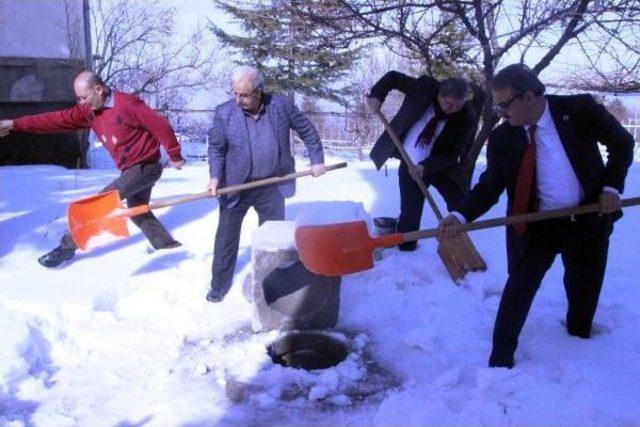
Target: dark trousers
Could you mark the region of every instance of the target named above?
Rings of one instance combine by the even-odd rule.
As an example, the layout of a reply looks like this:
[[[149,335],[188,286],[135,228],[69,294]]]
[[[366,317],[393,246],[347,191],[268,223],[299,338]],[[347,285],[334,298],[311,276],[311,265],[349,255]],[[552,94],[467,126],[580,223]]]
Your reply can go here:
[[[420,221],[422,214],[425,200],[424,196],[416,182],[412,178],[404,161],[401,161],[398,174],[399,179],[400,197],[400,215],[398,220],[397,229],[398,232],[406,232],[418,230],[420,226]],[[447,205],[447,209],[451,211],[463,197],[465,193],[459,185],[448,175],[447,171],[444,171],[431,177],[424,181],[427,187],[431,185],[437,189],[444,199]],[[403,250],[415,250],[417,243],[414,241],[400,244],[399,248]]]
[[[120,176],[100,191],[102,193],[117,190],[121,200],[126,199],[127,207],[133,207],[149,203],[153,186],[160,177],[162,173],[162,166],[158,163],[148,163],[146,164],[138,164],[122,171]],[[142,215],[137,216],[130,218],[134,223],[144,234],[154,248],[159,249],[164,247],[169,244],[174,242],[174,240],[166,229],[159,221],[151,211]],[[61,244],[64,248],[75,249],[76,246],[72,239],[71,235],[68,233],[61,238]]]
[[[226,207],[221,202],[219,222],[215,238],[212,271],[211,288],[222,291],[223,295],[227,293],[231,287],[238,254],[239,245],[242,222],[249,208],[253,207],[257,212],[260,226],[266,221],[275,220],[284,220],[285,206],[284,199],[277,186],[272,185],[243,191],[240,196],[238,203],[230,207]]]
[[[544,221],[532,227],[531,236],[523,255],[509,276],[502,295],[494,327],[493,340],[493,347],[489,362],[489,366],[512,367],[514,363],[514,355],[520,334],[536,293],[545,274],[552,264],[557,254],[560,254],[565,269],[563,281],[568,304],[566,316],[566,325],[568,334],[584,338],[589,338],[606,268],[609,238],[612,228],[609,216],[599,217],[594,214],[579,216],[575,222],[568,219]]]

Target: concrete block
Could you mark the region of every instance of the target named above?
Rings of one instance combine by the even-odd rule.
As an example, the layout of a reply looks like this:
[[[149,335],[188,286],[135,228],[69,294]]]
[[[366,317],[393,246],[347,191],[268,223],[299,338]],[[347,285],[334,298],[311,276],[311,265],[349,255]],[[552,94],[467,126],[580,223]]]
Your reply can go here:
[[[264,224],[255,232],[252,244],[252,254],[253,268],[251,292],[254,309],[253,330],[258,331],[278,329],[282,330],[332,328],[337,324],[340,298],[340,277],[328,277],[315,274],[307,270],[299,260],[294,244],[295,223],[291,221],[271,221]]]

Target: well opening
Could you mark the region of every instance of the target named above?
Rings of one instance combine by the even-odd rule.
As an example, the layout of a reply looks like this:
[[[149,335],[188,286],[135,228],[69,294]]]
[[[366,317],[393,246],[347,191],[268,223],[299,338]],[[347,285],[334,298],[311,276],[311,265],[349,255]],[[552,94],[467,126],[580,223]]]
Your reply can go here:
[[[336,365],[345,360],[348,354],[348,347],[345,341],[321,331],[292,331],[281,337],[267,346],[267,351],[273,362],[286,367],[309,370],[326,369]]]

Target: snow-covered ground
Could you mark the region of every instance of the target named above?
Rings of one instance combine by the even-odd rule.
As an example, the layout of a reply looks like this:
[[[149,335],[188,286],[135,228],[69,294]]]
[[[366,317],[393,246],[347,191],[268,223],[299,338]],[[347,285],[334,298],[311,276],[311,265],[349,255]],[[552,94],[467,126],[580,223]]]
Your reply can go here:
[[[185,246],[168,252],[152,252],[143,236],[132,226],[132,237],[80,255],[65,267],[48,271],[36,263],[36,258],[56,245],[66,226],[65,209],[70,201],[94,193],[118,175],[113,169],[72,171],[50,166],[0,167],[0,425],[76,426],[265,425],[543,425],[640,426],[640,208],[629,208],[612,235],[610,258],[592,340],[583,340],[567,336],[562,325],[566,306],[559,259],[545,279],[522,333],[515,370],[486,368],[494,318],[506,274],[503,228],[475,232],[471,236],[490,267],[487,272],[470,274],[463,287],[452,284],[436,254],[434,241],[422,241],[414,254],[388,249],[372,270],[344,277],[338,331],[351,339],[351,355],[334,369],[306,372],[272,364],[265,349],[276,333],[251,333],[252,305],[243,297],[242,286],[250,272],[250,241],[258,219],[252,211],[245,220],[234,287],[222,304],[206,303],[218,204],[214,199],[164,209],[158,216]],[[397,179],[394,164],[386,177],[368,162],[351,161],[349,167],[317,179],[299,179],[297,196],[287,201],[287,217],[321,216],[348,201],[359,201],[371,216],[395,216],[398,210]],[[167,171],[153,193],[155,198],[202,191],[207,180],[207,167],[202,163]],[[640,168],[637,162],[629,172],[626,196],[640,196]],[[435,226],[435,219],[425,210],[422,228]],[[487,216],[503,215],[504,198]]]

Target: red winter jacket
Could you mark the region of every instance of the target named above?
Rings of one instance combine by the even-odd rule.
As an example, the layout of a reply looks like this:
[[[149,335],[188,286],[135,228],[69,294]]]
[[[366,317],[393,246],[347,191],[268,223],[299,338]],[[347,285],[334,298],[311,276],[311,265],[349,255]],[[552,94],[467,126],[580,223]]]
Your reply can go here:
[[[14,120],[14,129],[18,131],[38,133],[49,133],[88,128],[93,130],[112,157],[118,169],[123,170],[137,164],[158,161],[160,157],[159,144],[163,145],[170,159],[175,162],[182,160],[180,146],[168,121],[134,95],[113,91],[113,108],[106,107],[93,112],[88,105],[77,105],[68,109],[35,115],[24,116]]]

